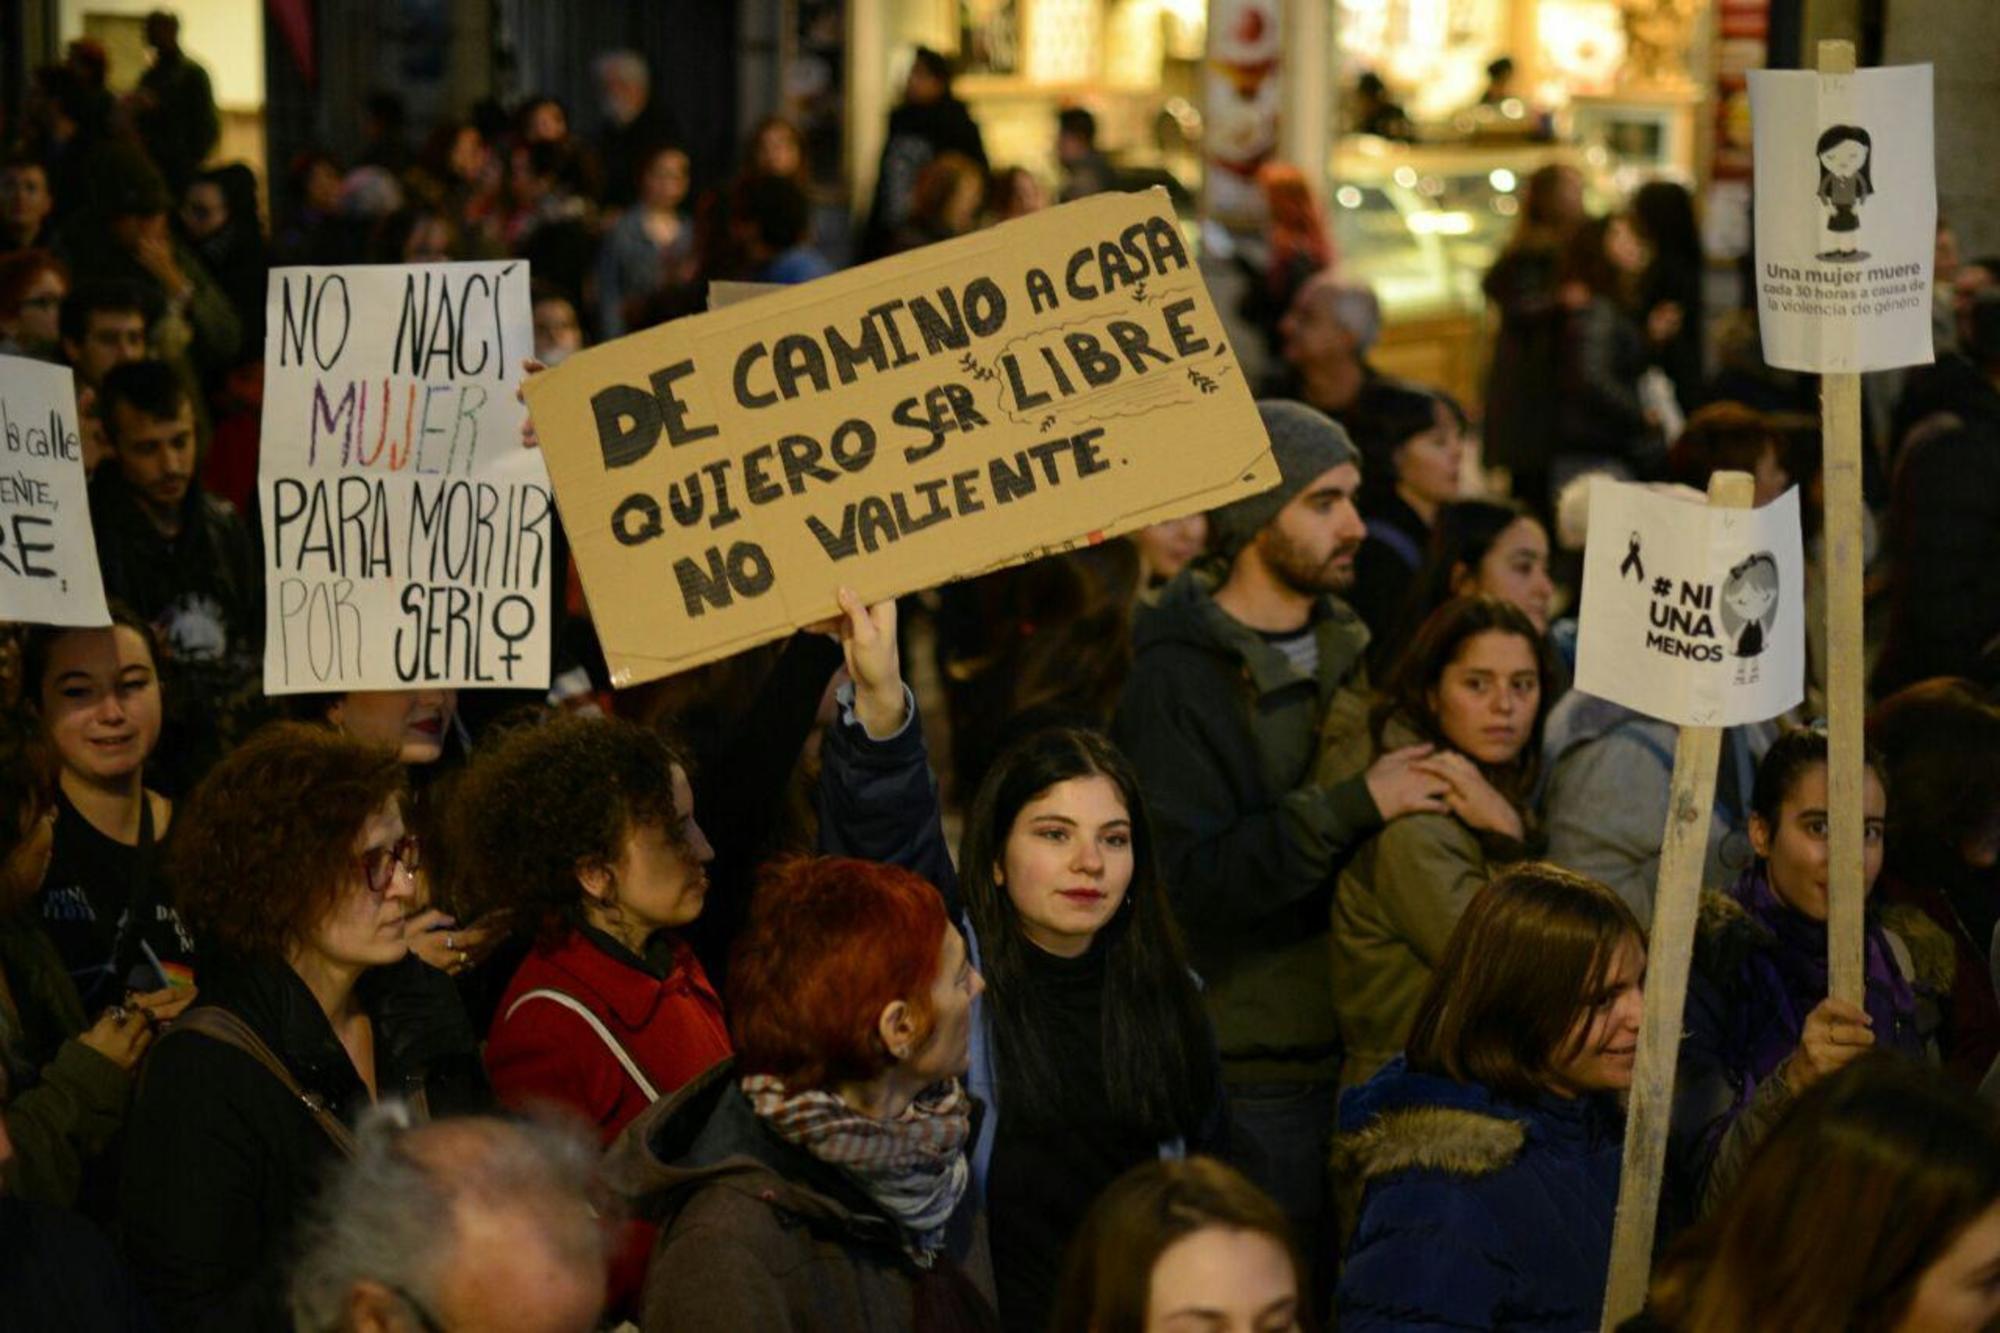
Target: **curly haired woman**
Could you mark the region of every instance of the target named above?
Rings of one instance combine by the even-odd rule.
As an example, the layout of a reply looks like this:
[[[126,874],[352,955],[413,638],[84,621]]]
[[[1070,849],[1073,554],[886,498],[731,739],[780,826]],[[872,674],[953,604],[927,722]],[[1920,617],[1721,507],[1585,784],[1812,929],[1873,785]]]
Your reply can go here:
[[[119,1210],[128,1255],[160,1321],[166,1329],[265,1329],[286,1324],[283,1277],[295,1226],[329,1162],[352,1146],[350,1126],[371,1103],[395,1095],[434,1114],[482,1108],[489,1100],[469,1027],[447,977],[411,958],[404,928],[415,897],[416,842],[404,832],[404,771],[395,753],[303,724],[273,724],[217,764],[181,808],[168,869],[205,961],[200,999],[153,1049],[129,1125]]]

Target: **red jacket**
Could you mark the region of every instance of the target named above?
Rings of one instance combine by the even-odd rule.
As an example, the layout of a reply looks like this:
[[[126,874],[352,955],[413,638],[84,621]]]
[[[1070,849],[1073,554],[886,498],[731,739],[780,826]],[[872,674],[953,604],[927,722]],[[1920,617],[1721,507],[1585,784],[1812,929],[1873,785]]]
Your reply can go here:
[[[520,965],[503,996],[487,1042],[484,1062],[500,1102],[514,1109],[550,1103],[577,1110],[598,1127],[601,1142],[607,1146],[652,1100],[625,1068],[624,1062],[584,1017],[562,1001],[530,993],[540,990],[558,992],[593,1014],[662,1099],[669,1096],[732,1053],[720,999],[690,946],[673,937],[673,968],[663,980],[606,950],[582,931],[572,930],[554,949],[534,948]],[[636,1220],[627,1223],[611,1264],[609,1298],[613,1311],[629,1314],[640,1291],[658,1228]]]
[[[654,1095],[667,1097],[732,1052],[720,999],[689,945],[675,938],[673,968],[663,980],[606,950],[581,931],[572,931],[554,949],[534,948],[519,967],[500,1002],[486,1048],[486,1066],[497,1097],[510,1108],[550,1102],[582,1112],[598,1129],[605,1145],[652,1102],[613,1049],[584,1017],[559,1000],[530,993],[551,990],[576,1002],[597,1019],[652,1086]]]

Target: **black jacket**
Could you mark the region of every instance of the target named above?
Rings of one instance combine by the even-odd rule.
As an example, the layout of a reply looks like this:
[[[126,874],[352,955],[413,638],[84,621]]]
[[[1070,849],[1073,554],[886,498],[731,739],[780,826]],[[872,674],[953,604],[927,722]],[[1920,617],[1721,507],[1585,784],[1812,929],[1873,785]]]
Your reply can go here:
[[[1323,598],[1311,621],[1320,652],[1316,678],[1303,678],[1282,651],[1220,610],[1212,598],[1218,570],[1186,569],[1138,621],[1134,664],[1118,706],[1112,735],[1138,771],[1158,841],[1161,870],[1203,980],[1229,1081],[1332,1081],[1340,1059],[1328,946],[1329,908],[1339,870],[1362,840],[1381,826],[1381,817],[1360,773],[1326,785],[1315,776],[1323,726],[1334,707],[1358,720],[1368,681],[1362,661],[1368,631],[1343,603]]]
[[[877,182],[862,248],[862,259],[873,259],[892,252],[893,241],[908,218],[917,178],[932,159],[951,151],[969,158],[984,172],[989,165],[980,129],[964,103],[950,96],[925,105],[903,104],[891,111],[878,171]]]
[[[1386,494],[1371,497],[1363,509],[1369,532],[1356,556],[1356,580],[1344,598],[1370,631],[1369,665],[1379,677],[1394,664],[1383,657],[1391,645],[1400,646],[1399,631],[1431,538],[1431,527],[1400,494],[1389,488]]]
[[[0,1318],[10,1330],[61,1330],[65,1333],[150,1333],[156,1326],[108,1240],[80,1215],[52,1205],[0,1194]]]
[[[1556,299],[1558,256],[1554,246],[1530,246],[1503,252],[1484,278],[1482,290],[1501,315],[1485,396],[1484,448],[1487,463],[1533,473],[1548,469],[1553,451],[1564,312]]]
[[[167,1032],[148,1056],[127,1138],[119,1211],[125,1251],[164,1328],[212,1331],[286,1328],[284,1277],[296,1226],[339,1152],[329,1136],[275,1076],[246,1053],[199,1033]],[[369,974],[362,981],[362,1001],[374,1020],[378,1087],[383,1097],[425,1095],[431,1115],[481,1111],[491,1103],[473,1036],[448,978],[412,956]],[[282,961],[242,962],[208,956],[198,1005],[220,1005],[248,1023],[282,1060],[301,1086],[352,1124],[369,1103],[367,1091],[322,1010],[302,980]]]
[[[1626,309],[1602,295],[1568,316],[1562,346],[1559,405],[1556,410],[1558,454],[1598,456],[1627,462],[1643,480],[1663,461],[1657,429],[1648,421],[1638,382],[1648,368],[1650,355],[1642,329]]]
[[[106,593],[155,627],[166,659],[165,732],[156,764],[148,768],[148,782],[169,794],[183,794],[214,760],[272,713],[262,694],[265,605],[263,577],[257,541],[245,519],[229,504],[191,485],[183,503],[180,534],[168,539],[151,522],[113,464],[106,463],[89,486],[91,521]]]

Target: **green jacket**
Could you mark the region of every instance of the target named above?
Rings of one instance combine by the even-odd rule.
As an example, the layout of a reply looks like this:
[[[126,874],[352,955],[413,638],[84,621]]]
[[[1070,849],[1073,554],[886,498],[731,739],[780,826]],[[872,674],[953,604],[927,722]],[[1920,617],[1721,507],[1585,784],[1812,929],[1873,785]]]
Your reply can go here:
[[[1509,839],[1473,830],[1452,814],[1409,814],[1389,822],[1357,851],[1342,873],[1332,909],[1333,999],[1345,1052],[1340,1084],[1348,1088],[1364,1082],[1404,1048],[1416,1013],[1445,947],[1469,900],[1487,884],[1498,865],[1525,857],[1525,848]],[[1391,718],[1384,728],[1382,751],[1423,743],[1423,738],[1400,718]],[[1336,745],[1329,748],[1322,762],[1337,770],[1350,769],[1357,758]],[[1370,743],[1357,762],[1371,762],[1377,752]]]
[[[131,1075],[77,1039],[86,1019],[74,985],[52,942],[30,915],[0,923],[0,966],[14,1003],[0,1005],[0,1062],[4,1062],[10,1093],[0,1110],[15,1153],[0,1170],[7,1193],[64,1206],[74,1204],[86,1161],[103,1151],[123,1124],[131,1090]]]
[[[1339,1040],[1333,1005],[1326,919],[1336,875],[1354,846],[1382,822],[1358,769],[1333,781],[1315,773],[1322,720],[1339,699],[1365,693],[1366,628],[1341,602],[1325,597],[1314,614],[1320,661],[1314,678],[1300,675],[1283,653],[1213,603],[1216,571],[1190,569],[1173,582],[1137,622],[1135,661],[1114,719],[1113,736],[1139,771],[1167,887],[1205,984],[1228,1082],[1331,1081],[1339,1066]]]

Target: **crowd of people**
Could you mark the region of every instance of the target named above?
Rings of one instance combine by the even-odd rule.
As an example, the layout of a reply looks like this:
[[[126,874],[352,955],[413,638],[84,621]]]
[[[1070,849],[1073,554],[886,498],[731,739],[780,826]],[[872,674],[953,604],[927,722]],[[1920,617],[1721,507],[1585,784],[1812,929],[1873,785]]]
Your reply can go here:
[[[714,279],[798,282],[1137,178],[1099,150],[1087,111],[1060,119],[1061,183],[992,165],[942,56],[918,52],[862,227],[812,193],[792,125],[759,124],[731,181],[699,187],[638,56],[598,60],[608,127],[588,141],[546,97],[440,126],[416,149],[394,96],[374,99],[364,153],[294,162],[267,230],[250,168],[220,164],[208,81],[158,14],[142,93],[116,100],[94,43],[37,72],[22,135],[0,162],[0,340],[75,371],[109,628],[9,627],[0,687],[0,1322],[23,1328],[393,1330],[995,1330],[1592,1329],[1601,1317],[1676,729],[1571,688],[1588,476],[1702,490],[1718,469],[1751,473],[1760,505],[1796,486],[1817,563],[1820,461],[1812,383],[1762,367],[1752,331],[1706,315],[1693,199],[1664,182],[1593,218],[1575,171],[1552,166],[1527,180],[1518,232],[1486,278],[1498,333],[1481,410],[1374,367],[1380,304],[1348,275],[1302,173],[1267,169],[1271,224],[1241,305],[1282,366],[1257,408],[1280,481],[1215,510],[895,602],[862,605],[780,643],[648,687],[612,690],[576,583],[559,576],[556,684],[546,693],[423,689],[266,698],[255,486],[265,278],[271,265],[526,258],[539,363],[699,310]],[[1656,1283],[1634,1330],[1983,1330],[2000,1318],[2000,1009],[1993,966],[2000,915],[2000,599],[1992,454],[2000,421],[2000,260],[1940,265],[1938,365],[1873,386],[1871,595],[1865,1002],[1829,999],[1825,599],[1814,601],[1805,706],[1724,736],[1672,1118]]]

